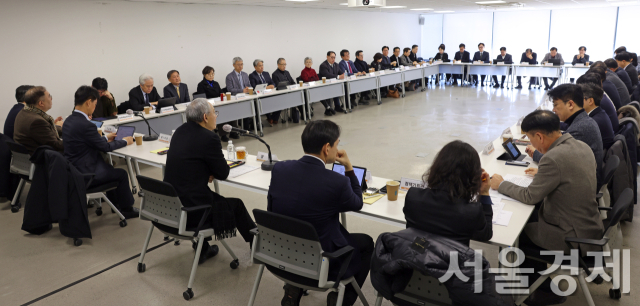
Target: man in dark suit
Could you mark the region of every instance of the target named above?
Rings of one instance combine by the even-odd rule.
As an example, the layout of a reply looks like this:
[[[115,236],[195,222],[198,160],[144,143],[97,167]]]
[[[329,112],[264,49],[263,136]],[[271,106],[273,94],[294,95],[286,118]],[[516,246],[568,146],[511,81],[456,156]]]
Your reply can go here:
[[[176,70],[172,70],[168,72],[167,77],[170,83],[164,87],[163,92],[164,98],[169,98],[173,97],[177,98],[175,103],[177,104],[190,102],[191,100],[189,96],[188,85],[183,83],[182,84],[179,72]]]
[[[350,234],[340,223],[339,216],[341,212],[359,211],[363,206],[362,190],[346,152],[338,149],[340,129],[335,123],[327,120],[316,120],[309,123],[305,128],[301,136],[303,149],[306,154],[301,159],[281,162],[276,164],[272,172],[270,187],[268,193],[268,211],[299,219],[311,223],[318,234],[323,251],[332,252],[349,245],[355,249],[350,263],[344,278],[353,276],[361,287],[368,275],[374,243],[371,237],[365,234]],[[289,285],[285,285],[285,294],[281,305],[299,305],[302,289]],[[357,294],[352,285],[347,285],[343,305],[353,305],[357,298]],[[329,280],[335,281],[340,268],[341,260],[330,260]],[[345,175],[326,169],[324,164],[337,162],[345,166]],[[327,298],[328,305],[336,305],[337,293],[333,292]]]
[[[481,61],[484,63],[491,63],[490,56],[489,52],[485,52],[484,49],[485,46],[484,43],[479,43],[478,47],[479,51],[475,52],[473,59],[473,62],[477,61]],[[478,79],[477,75],[473,75],[473,81],[476,86],[477,86]],[[484,85],[485,75],[481,75],[481,81],[480,86],[483,87]]]
[[[36,149],[43,145],[51,146],[55,150],[62,153],[64,149],[62,139],[60,138],[63,122],[63,118],[59,117],[54,120],[51,116],[45,113],[52,108],[52,97],[45,87],[41,86],[36,86],[27,91],[24,98],[26,104],[23,109],[19,111],[15,118],[14,131],[13,137],[14,141],[24,146],[29,152],[29,154],[33,154]]]
[[[132,137],[126,137],[122,140],[115,140],[116,132],[101,137],[95,125],[89,121],[88,115],[94,112],[99,96],[98,91],[90,86],[82,86],[76,91],[74,99],[75,109],[67,119],[62,129],[62,133],[64,141],[64,156],[70,162],[82,173],[94,173],[94,177],[87,189],[114,182],[118,182],[117,189],[107,192],[107,197],[119,210],[125,218],[138,218],[139,210],[133,207],[134,201],[130,187],[129,176],[125,169],[116,169],[104,160],[101,153],[106,153],[130,145],[134,142]]]
[[[506,47],[501,47],[500,50],[500,55],[498,55],[497,60],[500,61],[504,62],[506,64],[513,64],[512,56],[511,55],[506,53]],[[498,85],[498,80],[496,75],[493,75],[493,79],[495,84],[493,88],[504,88],[504,82],[506,78],[505,74],[502,76],[500,85],[499,83]],[[511,69],[510,67],[509,72],[510,74]]]
[[[325,61],[320,64],[318,76],[321,78],[325,77],[328,81],[328,79],[344,79],[345,77],[344,73],[342,73],[337,63],[335,63],[336,53],[332,51],[328,51]],[[333,99],[334,103],[334,110],[337,112],[345,112],[340,102],[340,98],[337,97]],[[330,100],[328,104],[330,107]]]
[[[470,57],[470,53],[467,51],[465,51],[465,43],[464,45],[463,43],[459,45],[459,50],[461,51],[456,52],[454,56],[454,61],[458,61],[463,63],[467,63],[471,62]],[[458,74],[454,74],[454,85],[457,86],[457,80],[461,78],[461,86],[463,81],[467,79],[467,67],[464,67],[464,75]]]
[[[264,64],[262,60],[256,59],[253,64],[255,70],[249,76],[251,86],[255,89],[257,85],[263,84],[267,84],[266,89],[273,89],[275,86],[274,82],[270,76],[268,72],[264,71]],[[272,126],[278,124],[278,120],[280,116],[281,111],[277,111],[273,113],[267,114],[268,123]],[[248,126],[253,125],[250,121]],[[255,122],[258,122],[257,117]]]
[[[611,71],[617,75],[619,79],[623,82],[626,87],[628,92],[631,93],[633,92],[633,87],[628,73],[623,69],[618,66],[618,62],[615,60],[611,58],[610,58],[606,60],[605,59],[604,63],[610,71]]]
[[[340,53],[342,59],[339,64],[341,71],[348,76],[359,76],[365,73],[360,71],[356,67],[354,63],[350,59],[350,52],[344,48]],[[357,102],[355,94],[350,94],[350,101],[352,102],[352,106],[357,105],[368,105],[370,102],[363,101]],[[346,84],[345,82],[345,92],[348,92]],[[365,100],[369,100],[368,98]]]
[[[618,47],[614,52],[616,55],[622,52],[626,52],[630,54],[631,60],[632,65],[637,68],[638,64],[638,60],[637,53],[627,51],[626,47],[624,46],[620,46],[622,47]]]
[[[532,52],[532,48],[527,48],[525,52],[523,53],[522,54],[521,58],[520,63],[527,63],[530,65],[535,65],[538,63],[537,60],[537,53]],[[531,89],[531,85],[537,83],[537,78],[535,77],[530,77],[528,90],[529,89],[530,90]],[[514,88],[517,89],[522,89],[521,81],[521,77],[520,76],[516,77],[518,85]]]
[[[584,102],[583,108],[588,115],[597,123],[600,133],[604,150],[608,150],[614,142],[614,132],[611,121],[604,109],[600,107],[604,92],[600,85],[592,83],[583,83],[578,85],[582,89]]]
[[[272,74],[273,83],[276,84],[276,87],[282,82],[286,82],[286,86],[296,84],[295,80],[294,80],[290,74],[286,69],[287,64],[285,58],[279,58],[277,61],[277,65],[278,69],[275,70]],[[291,112],[293,117],[292,120],[293,123],[299,123],[299,118],[303,116],[303,109],[301,105],[296,108],[291,108]],[[285,87],[284,88],[275,88],[278,90],[282,90],[287,88]],[[276,112],[278,117],[280,116],[280,112]],[[295,111],[298,109],[299,113]]]
[[[364,59],[364,55],[362,50],[358,50],[355,54],[356,54],[356,59],[354,63],[356,69],[366,75],[369,71],[370,68],[368,64]],[[370,100],[370,96],[368,91],[366,91],[361,93],[362,99],[360,100],[368,101]],[[362,102],[364,101],[359,101]]]
[[[9,137],[9,138],[13,139],[14,131],[14,125],[16,117],[20,111],[24,108],[25,104],[25,93],[30,89],[34,87],[30,85],[23,85],[16,88],[15,98],[17,102],[11,109],[8,114],[4,124],[4,128],[3,133]]]
[[[212,105],[204,98],[199,98],[188,104],[185,114],[188,121],[176,130],[171,140],[170,149],[167,155],[166,167],[164,181],[172,185],[176,191],[183,206],[188,207],[203,205],[212,205],[212,210],[205,224],[206,228],[213,227],[216,239],[229,238],[236,235],[236,228],[247,243],[252,243],[253,236],[249,231],[256,227],[241,199],[223,197],[211,190],[208,185],[213,179],[224,180],[228,177],[230,170],[223,153],[220,138],[213,131],[216,127],[217,113]],[[218,246],[211,246],[205,241],[199,261],[201,263],[218,253]],[[189,214],[187,223],[187,227],[197,227],[205,211],[197,211]]]
[[[639,82],[638,77],[638,72],[635,67],[631,63],[632,60],[630,54],[626,52],[622,52],[617,54],[615,58],[616,62],[617,62],[619,67],[623,69],[628,75],[630,79],[633,88],[637,87]]]
[[[153,110],[157,106],[158,102],[161,98],[158,93],[154,85],[154,79],[149,75],[145,73],[139,77],[139,86],[135,87],[129,91],[129,102],[132,110],[137,111],[143,111],[145,106],[151,106]]]

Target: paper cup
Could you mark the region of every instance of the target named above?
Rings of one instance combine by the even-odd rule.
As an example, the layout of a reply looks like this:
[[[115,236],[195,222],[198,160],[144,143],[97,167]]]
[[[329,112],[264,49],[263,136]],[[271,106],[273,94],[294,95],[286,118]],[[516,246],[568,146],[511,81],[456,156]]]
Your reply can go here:
[[[504,134],[502,135],[503,141],[504,142],[505,142],[509,139],[512,139],[513,137],[513,135],[511,134]]]
[[[299,81],[299,86],[302,87],[303,87],[303,83],[305,83],[303,81]]]
[[[102,128],[98,128],[97,130],[100,136],[103,136],[103,133]]]
[[[144,112],[145,114],[149,114],[151,109],[151,107],[147,106],[144,107]]]
[[[326,83],[326,77],[322,77],[322,82],[323,84]]]
[[[231,92],[226,92],[226,101],[232,100],[231,99]]]
[[[253,95],[253,89],[254,91],[253,87],[248,87],[249,91],[249,95]]]
[[[398,195],[399,187],[400,183],[396,181],[388,181],[386,185],[387,191],[387,197],[389,201],[396,201],[398,197]]]
[[[136,144],[137,145],[142,145],[143,141],[143,136],[141,135],[136,135],[134,136]]]

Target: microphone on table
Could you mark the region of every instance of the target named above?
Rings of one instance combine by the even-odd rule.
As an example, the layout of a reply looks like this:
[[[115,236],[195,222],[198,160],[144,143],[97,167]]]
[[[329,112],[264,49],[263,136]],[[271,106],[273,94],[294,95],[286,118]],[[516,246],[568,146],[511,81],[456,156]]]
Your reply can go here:
[[[147,135],[143,136],[143,141],[154,141],[158,139],[158,135],[152,135],[151,130],[152,130],[150,125],[146,118],[144,117],[144,113],[140,111],[134,111],[130,109],[126,110],[126,114],[138,116],[142,118],[144,120],[148,127],[149,131],[149,135]]]
[[[267,147],[268,151],[268,160],[263,162],[260,168],[265,171],[271,171],[277,162],[272,160],[272,156],[271,152],[270,147],[267,143],[258,136],[254,134],[247,130],[236,128],[228,124],[223,125],[223,130],[228,133],[233,132],[237,132],[242,136],[246,136],[254,138],[260,141]]]

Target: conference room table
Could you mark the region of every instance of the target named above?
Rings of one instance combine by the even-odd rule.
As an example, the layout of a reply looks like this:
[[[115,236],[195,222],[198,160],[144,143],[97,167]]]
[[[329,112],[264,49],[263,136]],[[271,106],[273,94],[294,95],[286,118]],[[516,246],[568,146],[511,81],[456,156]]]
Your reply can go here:
[[[590,68],[590,66],[580,65],[581,66],[576,65],[576,66],[570,64],[564,66],[564,71],[565,71],[562,83],[566,83],[570,82],[571,77],[572,78],[576,79],[585,74]]]
[[[315,102],[319,102],[323,100],[332,99],[337,97],[340,98],[340,97],[344,98],[345,94],[345,88],[344,84],[345,80],[340,80],[336,79],[332,80],[327,79],[326,83],[322,83],[322,80],[317,81],[308,83],[305,83],[303,87],[305,90],[309,106]],[[344,108],[344,113],[351,112],[350,104],[348,108]]]
[[[306,123],[307,121],[307,114],[305,104],[304,87],[300,87],[296,84],[296,88],[289,89],[275,90],[255,96],[258,102],[258,117],[260,122],[259,126],[260,130],[260,137],[264,136],[263,129],[260,116],[274,112],[288,109],[293,107],[302,106],[303,110],[303,118]],[[254,127],[255,125],[255,118],[254,120]]]
[[[559,82],[563,72],[565,66],[556,66],[536,65],[532,65],[514,64],[514,69],[513,76],[516,77],[520,76],[535,77],[544,77],[559,78]]]
[[[511,88],[513,88],[513,64],[501,64],[479,63],[469,63],[468,74],[471,75],[487,75],[490,79],[492,75],[501,76],[507,76],[511,77]],[[509,81],[509,78],[506,79]]]
[[[348,102],[349,107],[349,111],[351,111],[351,107],[350,94],[353,94],[372,90],[376,90],[377,104],[381,104],[381,100],[378,82],[378,75],[374,72],[370,72],[363,76],[358,77],[354,76],[349,77],[346,81],[347,87],[347,91],[345,95]],[[357,101],[354,102],[357,103]]]

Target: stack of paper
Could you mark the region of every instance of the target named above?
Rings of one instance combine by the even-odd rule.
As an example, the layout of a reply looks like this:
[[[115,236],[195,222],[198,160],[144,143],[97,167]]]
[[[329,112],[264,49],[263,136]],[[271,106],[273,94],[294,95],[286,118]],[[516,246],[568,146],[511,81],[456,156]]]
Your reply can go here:
[[[245,165],[240,166],[236,167],[230,169],[230,172],[228,178],[234,178],[250,172],[258,169],[258,167],[250,166],[245,164]]]
[[[513,213],[510,211],[503,210],[505,204],[502,200],[502,196],[491,196],[492,202],[493,216],[492,223],[498,225],[504,226],[508,226],[510,219]]]

